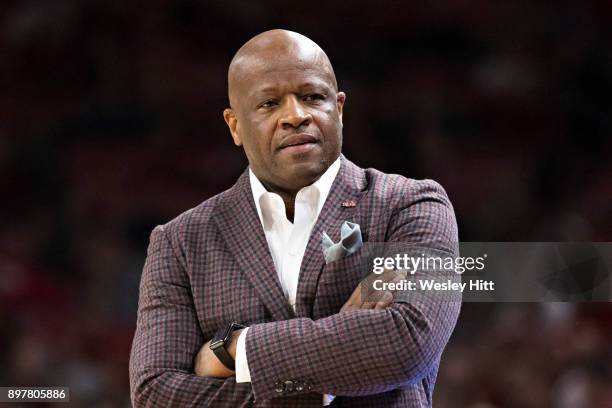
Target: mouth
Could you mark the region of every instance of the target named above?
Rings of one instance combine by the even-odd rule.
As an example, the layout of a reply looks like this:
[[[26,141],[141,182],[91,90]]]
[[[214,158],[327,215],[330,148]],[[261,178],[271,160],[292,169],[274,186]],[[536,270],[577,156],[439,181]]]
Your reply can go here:
[[[310,134],[302,133],[289,136],[283,139],[278,150],[293,153],[304,153],[309,151],[317,145],[319,141],[316,137]]]

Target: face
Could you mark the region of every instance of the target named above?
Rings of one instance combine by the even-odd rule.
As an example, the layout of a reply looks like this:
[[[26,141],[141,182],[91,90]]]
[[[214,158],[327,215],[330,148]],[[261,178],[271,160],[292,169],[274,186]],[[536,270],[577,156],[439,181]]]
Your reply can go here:
[[[342,142],[342,114],[345,97],[344,93],[336,91],[332,70],[318,58],[308,58],[290,53],[282,57],[274,56],[252,59],[230,91],[231,109],[225,109],[224,116],[236,145],[243,146],[252,170],[268,189],[289,192],[294,192],[318,179],[340,154]]]

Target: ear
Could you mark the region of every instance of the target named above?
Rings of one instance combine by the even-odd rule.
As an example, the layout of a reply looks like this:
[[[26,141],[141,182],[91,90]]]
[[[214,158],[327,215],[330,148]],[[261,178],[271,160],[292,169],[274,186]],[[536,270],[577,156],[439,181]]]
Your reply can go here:
[[[340,122],[342,125],[342,122],[343,110],[346,99],[346,94],[343,92],[338,92],[336,97],[337,101],[337,107],[339,115]]]
[[[229,129],[235,145],[238,146],[242,146],[242,141],[238,129],[238,120],[236,116],[234,111],[230,108],[226,108],[223,112],[223,116],[226,123]]]

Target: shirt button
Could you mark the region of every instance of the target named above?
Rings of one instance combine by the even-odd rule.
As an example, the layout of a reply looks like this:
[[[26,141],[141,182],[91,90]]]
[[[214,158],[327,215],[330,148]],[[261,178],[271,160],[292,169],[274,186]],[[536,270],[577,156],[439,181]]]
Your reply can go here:
[[[276,383],[275,384],[275,392],[279,394],[282,394],[285,390],[285,385],[283,382],[279,381]]]
[[[285,390],[288,392],[292,392],[294,389],[294,382],[290,380],[288,380],[284,382]]]
[[[295,385],[295,391],[299,392],[303,391],[304,387],[304,384],[301,382],[296,382]]]

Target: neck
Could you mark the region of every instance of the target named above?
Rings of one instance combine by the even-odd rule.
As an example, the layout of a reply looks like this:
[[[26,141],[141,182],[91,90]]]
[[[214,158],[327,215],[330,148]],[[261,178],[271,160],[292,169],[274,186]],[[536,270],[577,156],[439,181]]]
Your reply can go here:
[[[260,180],[262,184],[266,189],[267,191],[278,194],[282,199],[285,205],[287,220],[288,218],[292,223],[294,219],[295,200],[298,190],[289,190],[281,189],[266,182],[262,180]]]

